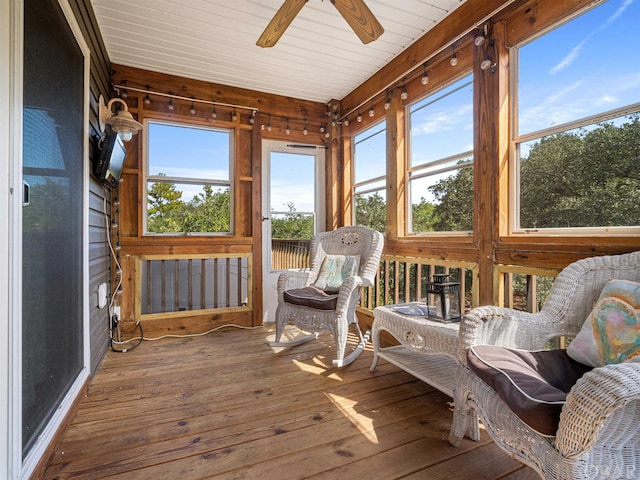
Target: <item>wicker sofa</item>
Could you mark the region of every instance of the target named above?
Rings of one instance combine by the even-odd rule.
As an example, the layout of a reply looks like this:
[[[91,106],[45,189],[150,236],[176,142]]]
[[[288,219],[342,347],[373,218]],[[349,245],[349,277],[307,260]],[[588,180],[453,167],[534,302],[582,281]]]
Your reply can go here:
[[[485,345],[530,351],[545,350],[550,340],[560,336],[575,337],[590,314],[604,286],[613,278],[640,282],[640,251],[629,254],[588,258],[573,263],[560,272],[541,311],[534,314],[501,307],[487,306],[474,309],[462,319],[460,329],[459,365],[454,392],[455,410],[449,441],[457,447],[466,433],[474,440],[479,440],[479,418],[489,434],[501,448],[518,460],[532,467],[544,479],[640,479],[640,363],[626,362],[594,368],[580,378],[567,395],[559,410],[559,422],[554,434],[542,434],[524,421],[508,407],[502,397],[469,367],[470,351],[474,346]]]

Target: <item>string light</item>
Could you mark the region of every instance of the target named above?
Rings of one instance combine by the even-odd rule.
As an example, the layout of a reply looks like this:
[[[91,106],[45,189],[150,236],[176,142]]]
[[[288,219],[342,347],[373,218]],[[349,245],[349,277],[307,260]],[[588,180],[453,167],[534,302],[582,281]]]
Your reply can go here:
[[[195,106],[193,101],[191,103],[190,112],[193,116],[194,114],[195,116],[196,112]]]
[[[268,120],[267,128],[268,132],[270,132],[272,131],[271,120],[271,116],[269,113]]]
[[[287,122],[286,125],[285,132],[288,136],[290,133],[289,120],[287,117],[286,122]]]
[[[369,117],[373,117],[375,114],[375,112],[373,106],[373,100],[371,100],[370,109],[369,108],[368,113]]]
[[[303,134],[304,135],[306,136],[308,133],[307,123],[307,119],[305,117],[304,121]]]
[[[174,110],[173,98],[170,98],[169,104],[168,106],[168,110],[173,112]]]
[[[485,56],[483,60],[480,65],[480,68],[483,70],[488,70],[491,66],[492,63],[490,58],[489,57],[488,53],[485,53]]]
[[[235,108],[232,113],[232,117],[231,117],[234,122],[237,120],[237,114]]]
[[[359,111],[356,118],[356,121],[359,123],[361,123],[363,119],[363,118]]]
[[[401,93],[400,97],[402,100],[406,100],[408,97],[408,95],[405,84],[405,80],[403,78],[402,85]]]
[[[147,105],[151,104],[151,100],[149,94],[147,94],[144,99],[144,104]]]
[[[453,68],[454,67],[458,64],[458,61],[456,53],[454,52],[450,60],[450,64]]]
[[[388,88],[386,91],[386,97],[384,105],[384,109],[387,110],[390,108],[391,100],[389,90]]]
[[[212,118],[216,119],[217,117],[217,112],[216,107],[214,104],[212,111]]]
[[[423,75],[421,78],[421,83],[422,85],[426,85],[429,83],[429,79],[426,66],[426,61],[423,65],[423,69],[424,69]]]

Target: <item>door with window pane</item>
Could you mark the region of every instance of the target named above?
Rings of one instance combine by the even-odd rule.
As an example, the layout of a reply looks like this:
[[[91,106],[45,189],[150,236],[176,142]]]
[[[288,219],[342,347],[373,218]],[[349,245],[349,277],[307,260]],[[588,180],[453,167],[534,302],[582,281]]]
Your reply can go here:
[[[84,56],[56,0],[25,0],[24,16],[23,171],[22,249],[22,443],[23,458],[28,454],[83,368],[83,297],[89,293],[83,291],[83,230],[84,120]]]
[[[324,227],[324,154],[324,148],[311,145],[297,145],[266,140],[263,147],[263,287],[264,321],[273,321],[277,304],[276,282],[280,271],[291,269],[298,270],[308,268],[308,249],[311,238]]]

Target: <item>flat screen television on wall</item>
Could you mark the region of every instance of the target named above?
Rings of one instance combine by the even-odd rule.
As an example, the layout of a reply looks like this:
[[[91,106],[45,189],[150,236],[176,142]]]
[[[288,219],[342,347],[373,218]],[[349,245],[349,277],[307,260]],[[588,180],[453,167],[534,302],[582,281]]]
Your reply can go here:
[[[126,150],[123,142],[117,133],[106,134],[106,135],[99,140],[98,145],[98,151],[97,160],[94,164],[94,173],[99,180],[108,185],[113,187],[117,187],[122,175],[122,171],[126,155]]]

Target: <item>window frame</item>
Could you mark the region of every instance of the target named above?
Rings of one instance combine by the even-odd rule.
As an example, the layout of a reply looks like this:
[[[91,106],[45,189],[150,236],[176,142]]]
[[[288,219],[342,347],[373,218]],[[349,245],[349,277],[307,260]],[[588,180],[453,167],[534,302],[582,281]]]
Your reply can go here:
[[[358,225],[357,220],[357,197],[382,191],[386,207],[387,205],[387,190],[386,181],[388,174],[386,160],[386,143],[387,122],[386,117],[382,116],[379,120],[364,127],[363,129],[352,135],[351,150],[352,148],[352,176],[353,180],[351,188],[351,193],[353,201],[352,218],[353,225]],[[384,175],[369,178],[362,181],[356,182],[356,168],[357,164],[356,145],[361,142],[380,134],[384,134],[385,150],[385,171]],[[371,131],[371,133],[357,142],[356,137],[364,134]],[[360,192],[356,189],[364,187]]]
[[[509,123],[510,127],[509,154],[509,190],[508,231],[511,236],[569,236],[573,237],[590,236],[622,236],[640,233],[640,226],[563,227],[541,228],[528,228],[520,226],[520,145],[533,140],[541,140],[546,137],[559,133],[570,132],[580,128],[594,125],[627,115],[640,112],[640,102],[635,103],[583,117],[542,129],[520,134],[519,129],[518,87],[520,58],[519,52],[521,48],[535,41],[573,21],[590,11],[601,6],[597,4],[567,17],[508,49],[509,60],[508,87],[510,94]]]
[[[406,178],[405,182],[406,200],[405,237],[474,237],[474,230],[444,231],[412,232],[412,210],[411,181],[451,171],[467,168],[475,169],[475,135],[472,135],[473,144],[472,149],[416,165],[411,165],[413,143],[411,115],[413,106],[432,96],[436,96],[445,89],[469,76],[470,81],[461,85],[459,89],[471,85],[474,90],[476,89],[476,80],[473,70],[467,70],[446,80],[435,89],[420,97],[405,106],[406,140],[406,163],[405,168]],[[437,167],[469,156],[473,159],[461,166],[455,166],[451,165],[438,168]],[[475,115],[472,110],[471,119],[475,129]],[[445,96],[449,96],[457,91],[448,92]],[[425,171],[434,167],[436,167],[434,171]],[[476,108],[475,103],[471,105]],[[472,92],[472,101],[474,96]]]
[[[144,120],[144,126],[145,138],[143,148],[143,191],[142,212],[143,236],[152,237],[162,236],[169,237],[212,236],[233,236],[235,231],[234,214],[235,209],[234,200],[234,192],[235,176],[234,172],[235,158],[235,134],[233,128],[224,128],[170,120],[159,119],[151,117]],[[227,133],[229,138],[229,180],[215,179],[207,179],[188,177],[158,176],[149,174],[150,146],[149,124],[153,124],[211,131]],[[229,188],[230,216],[229,231],[223,232],[148,232],[148,189],[150,181],[156,183],[166,183],[221,187]]]

